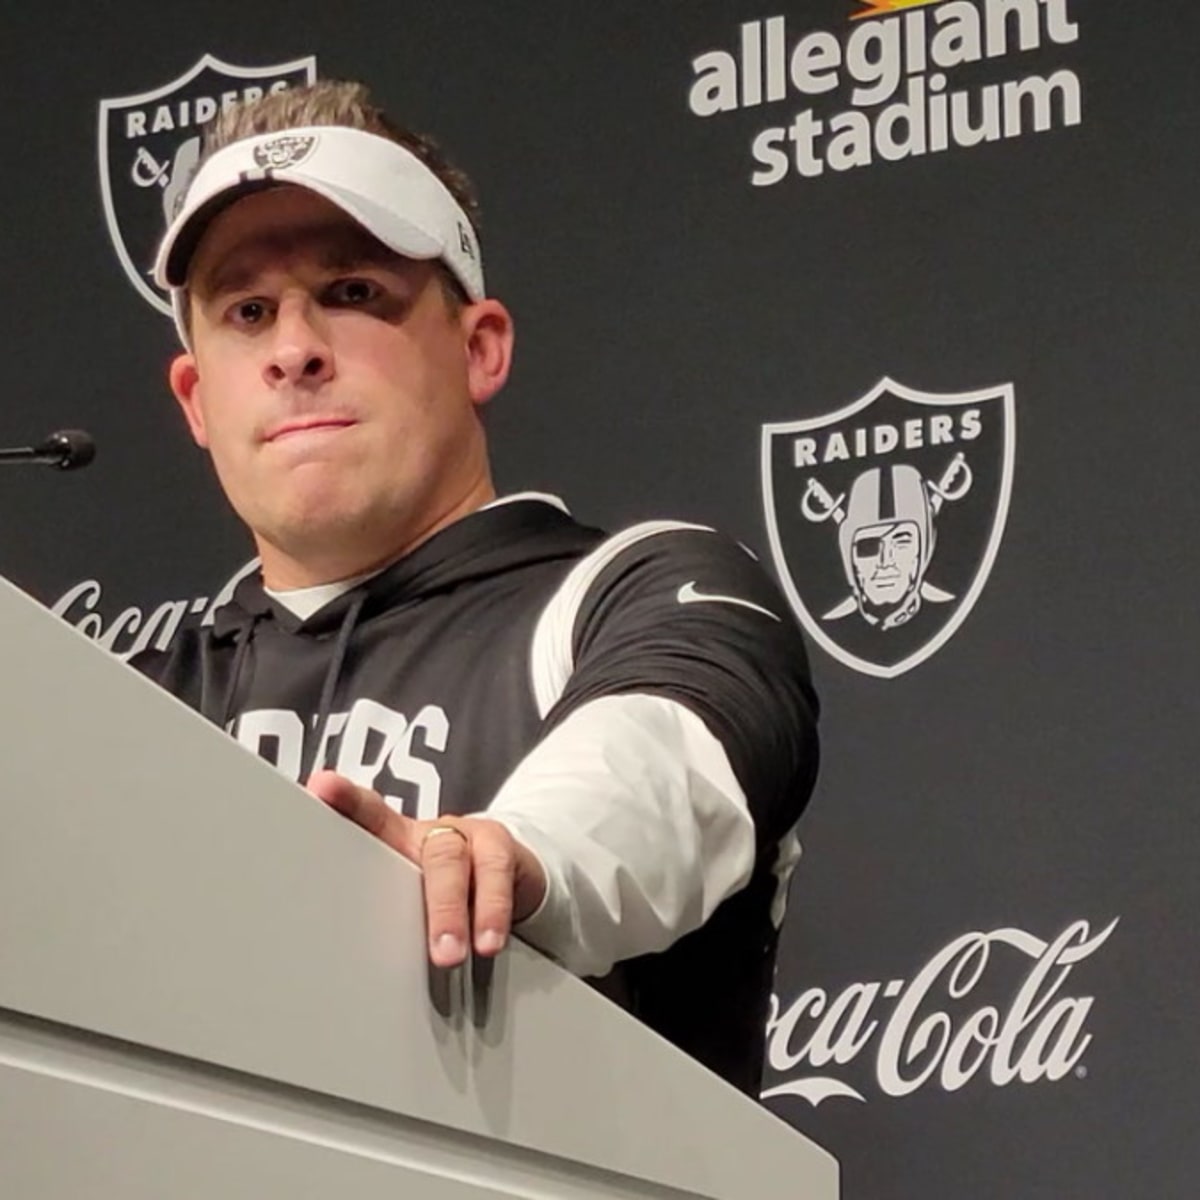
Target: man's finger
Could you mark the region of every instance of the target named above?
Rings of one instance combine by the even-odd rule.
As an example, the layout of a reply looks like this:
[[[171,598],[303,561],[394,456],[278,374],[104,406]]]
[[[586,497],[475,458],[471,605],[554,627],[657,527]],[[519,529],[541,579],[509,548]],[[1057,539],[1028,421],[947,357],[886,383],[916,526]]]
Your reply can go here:
[[[471,843],[473,874],[473,932],[475,949],[480,955],[490,956],[499,953],[507,942],[512,923],[513,910],[515,859],[512,837],[504,827],[489,821],[472,824]]]
[[[308,779],[308,790],[339,813],[404,855],[422,868],[430,959],[438,966],[454,967],[466,960],[470,941],[479,955],[492,956],[504,949],[510,935],[517,899],[526,914],[539,904],[546,885],[540,864],[519,846],[505,827],[491,820],[446,818],[417,822],[394,811],[377,791],[358,785],[332,770],[319,770]]]
[[[419,863],[420,838],[417,822],[394,811],[377,791],[358,785],[332,770],[321,770],[313,773],[306,786],[308,790],[335,810],[413,861]]]
[[[471,844],[469,836],[461,827],[442,820],[424,828],[419,860],[423,873],[430,957],[434,964],[443,967],[457,966],[466,960],[471,886]]]
[[[332,808],[377,836],[381,831],[385,816],[378,806],[371,803],[373,793],[332,770],[318,770],[311,775],[306,786],[308,790],[322,800]]]

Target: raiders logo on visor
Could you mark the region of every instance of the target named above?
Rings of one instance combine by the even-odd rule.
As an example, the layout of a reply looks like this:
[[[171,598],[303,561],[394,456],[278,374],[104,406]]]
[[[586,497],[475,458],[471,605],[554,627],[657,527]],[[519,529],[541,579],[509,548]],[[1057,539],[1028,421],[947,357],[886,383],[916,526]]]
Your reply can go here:
[[[258,168],[280,170],[299,165],[310,155],[317,143],[317,135],[286,135],[281,135],[255,147],[253,156]]]

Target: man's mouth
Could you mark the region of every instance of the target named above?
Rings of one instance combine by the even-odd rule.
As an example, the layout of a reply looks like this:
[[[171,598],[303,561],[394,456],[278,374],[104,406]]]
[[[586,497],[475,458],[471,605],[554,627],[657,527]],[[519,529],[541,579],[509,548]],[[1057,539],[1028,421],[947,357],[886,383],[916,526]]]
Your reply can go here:
[[[308,416],[283,422],[269,429],[263,441],[270,443],[276,442],[298,434],[309,433],[334,432],[351,426],[357,423],[353,418],[329,416]]]

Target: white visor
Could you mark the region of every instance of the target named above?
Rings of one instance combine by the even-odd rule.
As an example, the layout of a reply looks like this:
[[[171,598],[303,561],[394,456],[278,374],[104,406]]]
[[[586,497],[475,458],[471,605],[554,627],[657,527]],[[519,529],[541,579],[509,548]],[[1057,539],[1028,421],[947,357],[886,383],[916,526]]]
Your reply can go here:
[[[212,154],[191,181],[158,249],[152,273],[157,286],[171,290],[179,333],[186,343],[182,296],[190,260],[209,222],[240,194],[289,183],[311,190],[338,206],[390,249],[412,259],[442,259],[472,301],[486,296],[479,245],[471,221],[443,183],[414,154],[388,139],[356,129],[337,126],[316,126],[260,135],[237,141]]]

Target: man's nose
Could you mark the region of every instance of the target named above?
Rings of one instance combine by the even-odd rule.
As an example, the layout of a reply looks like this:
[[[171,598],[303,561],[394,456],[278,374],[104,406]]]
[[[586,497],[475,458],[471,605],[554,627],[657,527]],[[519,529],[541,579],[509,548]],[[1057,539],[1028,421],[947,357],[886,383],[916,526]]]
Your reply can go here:
[[[281,299],[276,315],[270,354],[264,369],[267,382],[273,385],[288,384],[316,385],[334,377],[334,359],[320,307],[308,297],[295,296]]]

